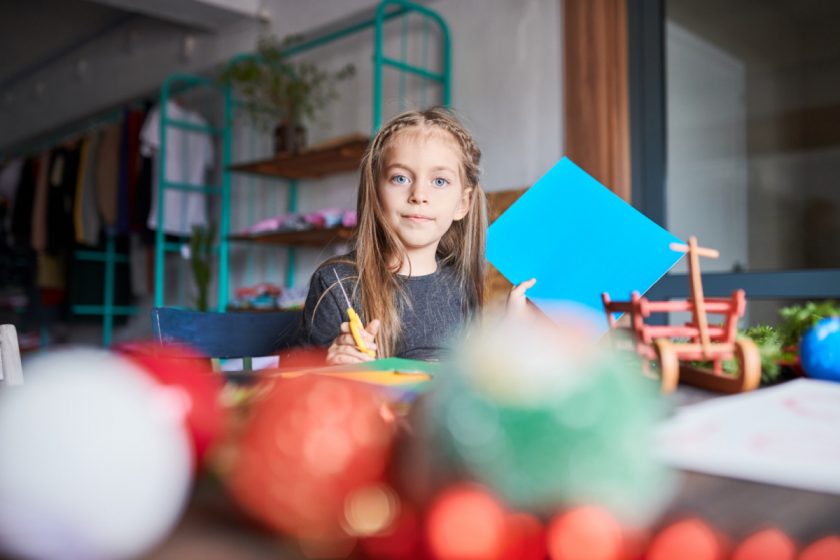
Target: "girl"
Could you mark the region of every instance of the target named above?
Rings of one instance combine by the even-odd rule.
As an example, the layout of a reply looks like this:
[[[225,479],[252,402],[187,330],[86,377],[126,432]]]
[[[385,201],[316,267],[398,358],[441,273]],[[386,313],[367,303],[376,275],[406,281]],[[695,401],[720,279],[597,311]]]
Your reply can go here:
[[[447,109],[434,108],[423,111],[407,111],[395,117],[378,130],[362,160],[357,206],[359,224],[351,253],[324,262],[313,275],[304,309],[305,336],[315,346],[328,346],[327,363],[352,363],[390,356],[428,360],[439,359],[452,336],[482,307],[484,296],[485,195],[479,183],[480,152],[470,134]],[[370,353],[361,352],[350,333],[345,294],[366,325],[360,336]],[[518,287],[517,304],[524,305],[524,288]]]

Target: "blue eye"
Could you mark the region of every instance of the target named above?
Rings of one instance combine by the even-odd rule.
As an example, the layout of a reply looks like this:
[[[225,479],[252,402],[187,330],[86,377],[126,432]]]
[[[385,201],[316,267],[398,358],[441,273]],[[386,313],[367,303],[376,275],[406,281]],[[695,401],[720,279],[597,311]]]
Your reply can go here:
[[[405,185],[409,183],[409,180],[406,176],[402,175],[394,175],[391,179],[391,180],[394,184],[401,185]]]
[[[449,183],[448,179],[440,178],[441,177],[434,179],[433,184],[437,187],[441,188],[447,186]]]

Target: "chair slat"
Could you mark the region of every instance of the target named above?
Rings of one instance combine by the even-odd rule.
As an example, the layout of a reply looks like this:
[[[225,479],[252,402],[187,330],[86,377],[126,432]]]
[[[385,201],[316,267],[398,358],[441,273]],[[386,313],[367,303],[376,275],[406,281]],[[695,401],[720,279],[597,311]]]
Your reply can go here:
[[[202,312],[172,308],[161,307],[152,309],[152,326],[155,340],[164,344],[177,342],[184,343],[210,357],[219,358],[233,358],[266,356],[298,344],[302,313],[298,311],[267,312],[263,313],[241,312],[228,313]]]

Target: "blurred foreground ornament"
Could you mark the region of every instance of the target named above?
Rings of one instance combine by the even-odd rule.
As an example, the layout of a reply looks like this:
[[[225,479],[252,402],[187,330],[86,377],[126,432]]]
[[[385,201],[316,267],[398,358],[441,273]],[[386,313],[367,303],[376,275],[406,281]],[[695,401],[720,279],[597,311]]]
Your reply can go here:
[[[797,560],[832,560],[840,558],[840,536],[832,535],[820,539],[811,544],[804,549]]]
[[[420,560],[429,556],[425,552],[420,516],[412,507],[402,504],[398,514],[391,526],[378,534],[366,538],[361,541],[361,548],[368,557],[375,560],[402,560],[411,559]]]
[[[541,522],[533,515],[521,512],[508,514],[506,520],[506,540],[502,559],[507,560],[544,560],[547,554],[546,537],[546,532]]]
[[[173,391],[173,395],[177,396],[174,403],[182,409],[181,413],[192,440],[197,467],[200,466],[209,448],[220,438],[226,423],[226,415],[220,401],[223,384],[221,374],[212,371],[209,359],[185,346],[173,345],[164,346],[151,343],[137,343],[119,346],[118,350],[138,365],[157,382]]]
[[[778,529],[765,529],[751,535],[739,544],[733,553],[732,560],[794,560],[796,553],[796,545],[788,536]]]
[[[670,525],[658,533],[653,539],[645,557],[648,560],[723,560],[726,556],[726,543],[723,537],[701,519],[684,519]]]
[[[379,484],[388,461],[393,429],[380,415],[381,402],[375,390],[359,383],[312,375],[275,381],[273,387],[256,403],[241,439],[228,481],[233,497],[251,514],[275,530],[293,535],[305,541],[328,541],[356,537],[354,527],[362,532],[380,524],[387,524],[396,514],[393,496]]]
[[[443,463],[454,462],[464,468],[466,476],[488,486],[512,507],[546,515],[576,504],[602,505],[629,525],[644,524],[657,514],[670,497],[673,484],[668,471],[653,460],[651,453],[654,423],[662,408],[653,383],[640,376],[638,361],[617,358],[595,345],[585,319],[572,315],[553,317],[553,323],[502,321],[474,329],[458,352],[451,371],[441,374],[437,389],[429,395],[424,416],[428,431],[426,448],[439,454]]]
[[[623,560],[623,536],[621,527],[612,515],[600,508],[588,506],[574,508],[555,517],[548,528],[548,546],[550,558],[554,560]]]
[[[802,367],[808,375],[813,378],[834,381],[840,381],[840,317],[828,317],[821,320],[806,332],[800,343],[800,356]]]
[[[457,485],[449,488],[436,497],[429,508],[426,527],[428,547],[436,560],[500,560],[506,543],[506,514],[501,504],[492,496],[480,487],[471,485]]]
[[[141,368],[125,359],[100,350],[60,350],[29,360],[25,365],[26,384],[0,394],[0,545],[14,557],[89,559],[127,558],[141,555],[162,540],[176,523],[184,506],[191,483],[191,447],[172,394],[147,377]]]

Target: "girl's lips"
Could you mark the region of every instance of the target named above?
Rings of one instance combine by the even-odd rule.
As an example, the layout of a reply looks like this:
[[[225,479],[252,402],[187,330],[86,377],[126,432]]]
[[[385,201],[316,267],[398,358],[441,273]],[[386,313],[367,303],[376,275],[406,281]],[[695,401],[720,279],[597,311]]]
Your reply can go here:
[[[403,215],[403,218],[407,219],[407,220],[419,222],[431,221],[432,219],[431,217],[420,215]]]

